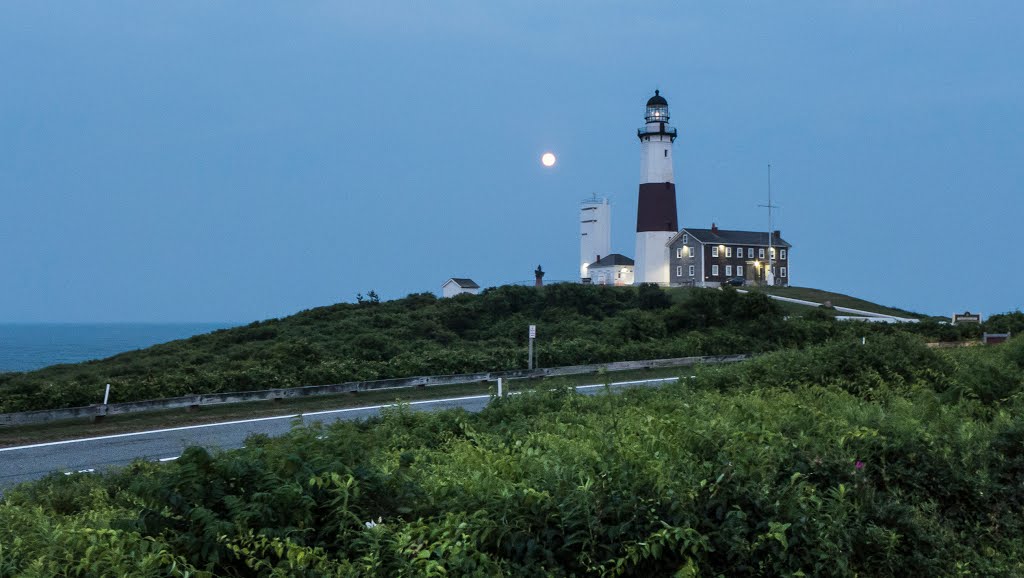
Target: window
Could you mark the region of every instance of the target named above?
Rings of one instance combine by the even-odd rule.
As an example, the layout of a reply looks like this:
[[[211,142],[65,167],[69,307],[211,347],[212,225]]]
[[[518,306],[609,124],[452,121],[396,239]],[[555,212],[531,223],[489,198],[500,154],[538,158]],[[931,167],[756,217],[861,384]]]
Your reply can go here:
[[[737,265],[736,268],[736,276],[740,277],[744,276],[743,270],[743,266],[741,265]]]
[[[765,257],[765,250],[763,247],[758,249],[758,258],[760,259],[764,259]]]
[[[787,253],[786,249],[781,249],[780,252],[780,258],[781,260],[785,260],[787,257]]]
[[[719,250],[718,246],[713,246],[712,249],[712,257],[718,257],[719,255]]]
[[[677,248],[676,253],[676,258],[682,258],[683,254],[683,248]]]
[[[691,259],[695,257],[695,248],[693,247],[688,247],[688,255]]]
[[[726,247],[725,250],[725,256],[729,258],[733,257],[732,256],[732,247]]]
[[[773,246],[770,250],[771,259],[776,259],[776,250]]]
[[[688,234],[684,234],[682,241],[684,245],[688,245]]]
[[[786,276],[787,278],[787,267],[781,267],[781,277],[785,278]]]
[[[754,258],[754,248],[750,247],[748,247],[747,252],[747,258],[751,258],[750,259]]]
[[[677,266],[676,269],[676,276],[682,277],[682,266]]]
[[[732,266],[730,265],[726,265],[725,268],[725,273],[727,277],[731,277],[732,275]]]
[[[695,266],[693,265],[689,265],[688,271],[688,275],[689,277],[693,277],[695,273]]]
[[[719,274],[719,266],[717,265],[712,265],[712,273],[711,271],[712,276],[718,276]]]
[[[664,151],[664,157],[668,158],[667,157],[668,155],[668,151],[666,148]]]

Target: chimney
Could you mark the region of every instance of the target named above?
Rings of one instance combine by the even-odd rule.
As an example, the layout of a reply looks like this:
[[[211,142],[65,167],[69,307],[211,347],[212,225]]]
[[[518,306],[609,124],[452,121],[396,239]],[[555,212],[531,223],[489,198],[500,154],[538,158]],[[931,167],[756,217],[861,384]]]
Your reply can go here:
[[[543,286],[543,277],[545,273],[539,264],[535,272],[535,287],[539,287]]]
[[[780,230],[774,230],[772,234],[773,234],[773,238],[779,238],[781,237],[781,233]]]
[[[711,227],[711,231],[716,234],[717,234],[718,230],[717,224],[713,222]]]

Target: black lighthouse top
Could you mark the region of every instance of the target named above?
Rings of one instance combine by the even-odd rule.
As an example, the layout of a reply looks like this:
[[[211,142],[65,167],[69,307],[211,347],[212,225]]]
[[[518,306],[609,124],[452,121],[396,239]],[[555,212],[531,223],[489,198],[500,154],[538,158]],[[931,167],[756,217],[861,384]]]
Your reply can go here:
[[[647,105],[649,107],[659,105],[667,107],[668,104],[664,97],[660,96],[660,91],[656,89],[655,91],[655,95],[648,100]]]
[[[647,101],[645,117],[645,121],[648,125],[638,130],[638,137],[642,140],[649,139],[653,135],[664,135],[668,137],[673,141],[676,137],[676,129],[667,125],[669,118],[669,113],[667,100],[661,96],[659,90],[655,90],[655,94]],[[652,126],[652,123],[657,123]]]

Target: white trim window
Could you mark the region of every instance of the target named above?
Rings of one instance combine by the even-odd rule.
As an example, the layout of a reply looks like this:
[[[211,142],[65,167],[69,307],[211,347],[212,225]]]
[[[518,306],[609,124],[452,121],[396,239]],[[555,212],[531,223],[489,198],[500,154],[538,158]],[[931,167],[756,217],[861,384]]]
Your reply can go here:
[[[682,243],[685,245],[688,245],[688,234],[684,234],[682,239]]]
[[[781,249],[780,252],[780,260],[785,260],[787,257],[787,250],[785,249]]]
[[[781,267],[781,277],[786,278],[787,276],[787,267]]]
[[[725,274],[728,278],[732,276],[732,265],[726,265],[725,268]]]
[[[693,265],[689,265],[688,272],[688,276],[692,278],[695,274],[695,266]]]
[[[676,258],[682,258],[683,256],[683,251],[684,251],[682,247],[680,247],[676,249]]]
[[[719,255],[719,247],[717,246],[713,246],[712,249],[712,257],[718,257]]]
[[[682,275],[682,271],[683,267],[681,266],[677,266],[676,269],[676,275],[677,277],[681,277]]]
[[[776,259],[776,251],[775,247],[771,247],[770,250],[771,259],[774,260]]]
[[[764,259],[765,257],[765,250],[763,247],[758,249],[758,258],[760,259]]]
[[[696,247],[687,246],[688,251],[688,255],[691,259],[695,257]]]
[[[736,276],[739,277],[743,277],[744,275],[743,270],[743,266],[741,265],[737,265],[736,268]]]
[[[719,266],[717,265],[712,265],[712,269],[711,274],[713,276],[718,276],[719,274]]]
[[[727,258],[731,258],[732,256],[732,247],[726,247],[725,250],[725,255]]]
[[[747,250],[747,258],[751,259],[754,258],[754,248],[752,247],[748,247]]]

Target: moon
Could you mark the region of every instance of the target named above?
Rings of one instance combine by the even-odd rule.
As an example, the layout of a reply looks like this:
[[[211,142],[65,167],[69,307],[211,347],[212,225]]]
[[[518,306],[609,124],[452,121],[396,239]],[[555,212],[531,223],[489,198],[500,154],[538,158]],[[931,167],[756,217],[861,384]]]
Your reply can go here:
[[[555,165],[557,159],[555,155],[551,152],[547,152],[542,155],[541,160],[542,164],[547,167],[551,167],[551,166]]]

